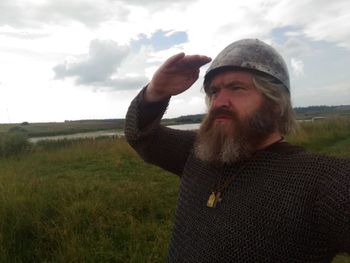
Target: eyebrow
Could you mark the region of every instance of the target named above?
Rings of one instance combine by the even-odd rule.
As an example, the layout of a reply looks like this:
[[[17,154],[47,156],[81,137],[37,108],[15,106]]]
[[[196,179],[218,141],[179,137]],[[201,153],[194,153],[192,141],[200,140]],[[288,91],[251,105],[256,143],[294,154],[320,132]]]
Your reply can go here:
[[[224,87],[228,87],[232,86],[241,85],[248,86],[248,84],[244,82],[238,81],[233,81],[229,82],[229,83],[224,85]]]
[[[235,80],[233,81],[232,81],[224,85],[223,84],[223,88],[226,88],[238,85],[241,85],[248,86],[248,84],[244,82]],[[213,85],[209,85],[208,89],[216,89],[218,86]]]

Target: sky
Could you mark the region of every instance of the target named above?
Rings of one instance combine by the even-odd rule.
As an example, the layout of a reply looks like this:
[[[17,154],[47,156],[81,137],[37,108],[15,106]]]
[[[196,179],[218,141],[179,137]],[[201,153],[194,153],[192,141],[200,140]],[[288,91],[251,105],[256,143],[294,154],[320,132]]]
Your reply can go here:
[[[278,50],[285,59],[290,72],[292,101],[294,107],[318,105],[350,105],[350,0],[307,0],[303,1],[287,0],[247,0],[243,1],[221,0],[98,0],[0,0],[0,123],[43,122],[59,122],[67,120],[124,118],[130,102],[149,81],[160,64],[171,55],[181,52],[206,55],[214,58],[224,47],[237,40],[245,38],[257,38],[270,44]],[[165,117],[169,118],[206,112],[202,87],[203,76],[208,65],[202,68],[199,80],[188,90],[182,94],[172,98]]]

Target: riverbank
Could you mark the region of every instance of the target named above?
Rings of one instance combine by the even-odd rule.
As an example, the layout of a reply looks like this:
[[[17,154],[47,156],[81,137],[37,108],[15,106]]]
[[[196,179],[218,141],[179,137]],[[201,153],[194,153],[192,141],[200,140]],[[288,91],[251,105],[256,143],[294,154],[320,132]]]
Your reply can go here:
[[[114,130],[118,132],[123,130],[124,124],[124,119],[112,119],[110,120],[91,120],[69,121],[62,122],[42,123],[29,123],[25,122],[16,124],[0,124],[0,134],[5,133],[20,134],[29,138],[38,137],[60,136],[81,133],[93,132],[108,131]]]
[[[100,131],[88,132],[62,135],[51,136],[35,137],[28,138],[29,142],[34,143],[45,140],[61,140],[80,139],[89,138],[110,137],[115,137],[119,138],[124,137],[124,132],[121,130],[104,130]],[[200,124],[180,124],[178,125],[171,125],[167,126],[167,127],[175,129],[184,130],[194,130],[198,129]]]
[[[111,130],[103,131],[87,132],[82,133],[78,133],[63,135],[52,136],[36,137],[28,138],[29,142],[34,143],[45,140],[64,140],[77,139],[92,138],[92,139],[100,137],[123,137],[124,135],[125,134],[121,131]]]

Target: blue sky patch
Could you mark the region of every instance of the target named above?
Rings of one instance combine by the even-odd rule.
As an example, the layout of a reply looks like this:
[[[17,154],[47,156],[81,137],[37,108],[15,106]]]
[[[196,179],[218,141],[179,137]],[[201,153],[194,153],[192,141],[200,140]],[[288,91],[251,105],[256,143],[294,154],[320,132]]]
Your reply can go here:
[[[151,45],[154,49],[156,51],[164,50],[169,48],[175,45],[183,43],[188,42],[188,36],[186,32],[182,31],[167,31],[159,30],[155,32],[149,37],[148,37],[144,34],[142,34],[138,35],[138,39],[131,42],[131,46],[133,50],[138,50],[143,46],[147,46]]]
[[[281,27],[275,28],[271,30],[270,34],[272,38],[276,43],[281,44],[288,40],[289,36],[285,33],[291,32],[295,32],[299,31],[297,27],[293,26],[284,26],[286,27]]]

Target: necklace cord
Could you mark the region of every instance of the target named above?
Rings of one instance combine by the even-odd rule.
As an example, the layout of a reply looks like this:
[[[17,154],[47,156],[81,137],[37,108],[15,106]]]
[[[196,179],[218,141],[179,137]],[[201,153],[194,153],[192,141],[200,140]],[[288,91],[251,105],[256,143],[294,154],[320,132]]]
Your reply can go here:
[[[241,171],[254,159],[255,155],[254,154],[250,160],[246,160],[237,170],[236,172],[227,179],[223,181],[223,185],[221,185],[225,172],[225,165],[222,166],[221,173],[222,174],[216,184],[212,191],[215,195],[219,194],[221,198],[224,192],[228,187],[236,178]],[[267,147],[271,146],[272,145],[277,144],[284,141],[284,137],[281,137],[281,138],[268,146]]]

